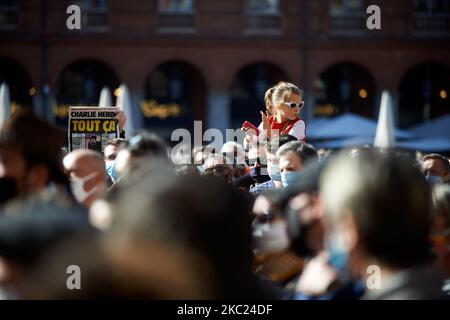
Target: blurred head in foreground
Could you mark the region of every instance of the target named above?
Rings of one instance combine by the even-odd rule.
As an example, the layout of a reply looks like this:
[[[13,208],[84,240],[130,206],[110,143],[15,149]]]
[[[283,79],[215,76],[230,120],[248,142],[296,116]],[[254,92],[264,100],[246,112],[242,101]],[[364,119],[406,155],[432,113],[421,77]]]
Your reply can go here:
[[[321,178],[321,189],[326,211],[326,244],[331,254],[338,252],[348,257],[348,265],[354,275],[366,280],[370,277],[373,266],[379,267],[382,286],[381,289],[388,290],[389,286],[394,286],[393,276],[407,270],[411,273],[402,278],[404,288],[394,292],[393,288],[389,294],[385,293],[384,298],[427,298],[440,296],[439,278],[431,271],[427,269],[421,271],[420,277],[413,271],[426,266],[430,263],[431,197],[429,185],[419,170],[412,165],[412,161],[397,157],[389,153],[382,154],[378,152],[371,151],[354,158],[343,155],[333,160]]]
[[[0,205],[14,198],[21,197],[25,197],[41,192],[52,182],[63,184],[67,183],[60,164],[61,138],[59,131],[55,128],[43,120],[30,113],[17,112],[5,124],[0,132]]]
[[[129,176],[115,193],[111,194],[109,201],[102,206],[94,206],[93,210],[106,210],[112,215],[112,224],[105,236],[108,250],[115,259],[124,265],[133,264],[132,268],[146,269],[146,264],[159,264],[149,248],[167,248],[165,252],[181,252],[192,257],[196,267],[188,270],[195,281],[195,290],[206,292],[209,298],[261,298],[258,286],[251,272],[252,259],[249,209],[245,198],[222,178],[214,176],[175,176],[164,169],[141,172],[134,177]],[[176,271],[175,266],[164,269],[168,272]],[[136,253],[136,259],[129,259],[130,252]]]

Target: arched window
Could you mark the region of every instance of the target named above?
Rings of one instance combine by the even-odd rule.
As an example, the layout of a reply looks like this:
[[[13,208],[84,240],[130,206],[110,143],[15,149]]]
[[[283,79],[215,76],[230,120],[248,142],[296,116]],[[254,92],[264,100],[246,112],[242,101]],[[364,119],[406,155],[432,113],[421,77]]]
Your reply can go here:
[[[69,106],[97,106],[99,102],[100,92],[105,85],[112,91],[118,87],[120,83],[116,74],[108,65],[102,62],[94,60],[81,60],[68,65],[59,76],[56,87],[56,102],[53,108],[56,124],[66,129],[67,123],[67,114]]]
[[[140,104],[141,111],[144,117],[144,127],[148,128],[164,136],[169,138],[172,131],[177,128],[184,128],[189,129],[193,127],[193,121],[204,118],[206,94],[206,85],[203,75],[193,66],[184,62],[174,61],[161,64],[156,69],[151,72],[146,81],[145,86],[144,100]]]
[[[437,117],[450,113],[450,69],[443,65],[431,62],[419,65],[409,70],[402,79],[399,89],[399,127],[406,128]]]
[[[9,59],[0,58],[0,84],[4,82],[8,85],[10,93],[10,99],[11,111],[13,112],[19,109],[25,108],[30,109],[32,108],[32,98],[36,93],[36,88],[32,86],[32,82],[30,77],[28,73],[21,65],[14,61]]]
[[[348,112],[359,114],[371,118],[375,116],[374,111],[375,94],[376,92],[375,82],[370,72],[360,65],[352,63],[340,63],[327,68],[315,82],[315,96],[316,104],[314,110],[314,114],[317,118],[321,116],[330,117]]]
[[[256,63],[247,66],[240,70],[234,80],[231,89],[231,115],[233,128],[240,128],[243,122],[247,120],[256,125],[260,123],[261,117],[259,111],[265,111],[264,98],[266,90],[280,81],[289,81],[288,77],[282,69],[275,65],[267,63]]]

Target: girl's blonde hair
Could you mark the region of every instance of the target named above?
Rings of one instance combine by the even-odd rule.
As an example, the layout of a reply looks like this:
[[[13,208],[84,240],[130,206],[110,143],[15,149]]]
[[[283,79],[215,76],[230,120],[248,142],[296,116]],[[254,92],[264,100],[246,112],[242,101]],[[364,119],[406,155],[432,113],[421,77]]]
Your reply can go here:
[[[266,91],[264,99],[267,111],[271,114],[273,114],[274,108],[277,105],[281,102],[283,102],[292,94],[299,95],[303,100],[303,91],[295,85],[291,83],[287,82],[280,82]]]
[[[273,106],[272,97],[275,87],[274,85],[273,87],[269,88],[265,93],[264,100],[267,112],[268,111],[270,115],[271,114],[273,113]]]

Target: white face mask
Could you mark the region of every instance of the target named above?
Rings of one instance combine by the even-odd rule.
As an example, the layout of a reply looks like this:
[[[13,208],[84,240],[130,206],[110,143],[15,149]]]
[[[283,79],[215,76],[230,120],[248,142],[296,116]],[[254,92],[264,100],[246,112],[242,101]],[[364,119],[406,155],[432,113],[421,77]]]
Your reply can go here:
[[[287,231],[287,221],[278,220],[271,223],[267,223],[263,224],[257,226],[255,232],[254,230],[253,236],[258,253],[280,253],[289,248],[290,244],[290,240]]]
[[[72,191],[75,198],[79,203],[83,203],[87,198],[98,190],[98,185],[92,188],[91,190],[87,191],[84,190],[84,183],[99,174],[98,172],[94,172],[92,173],[87,175],[83,177],[77,177],[73,178],[70,180],[71,186]]]

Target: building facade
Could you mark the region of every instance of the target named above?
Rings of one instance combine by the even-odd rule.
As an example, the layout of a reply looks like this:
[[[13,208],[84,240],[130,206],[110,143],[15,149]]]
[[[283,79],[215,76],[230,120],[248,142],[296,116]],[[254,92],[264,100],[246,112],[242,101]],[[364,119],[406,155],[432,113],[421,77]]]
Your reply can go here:
[[[132,107],[132,122],[136,128],[147,128],[168,137],[175,128],[192,128],[194,120],[203,120],[203,128],[238,128],[245,119],[258,124],[259,110],[264,110],[263,97],[266,89],[280,80],[291,81],[304,89],[305,106],[301,116],[307,120],[350,112],[376,119],[382,90],[388,90],[393,94],[397,126],[407,128],[450,112],[450,0],[444,0],[313,0],[59,0],[0,0],[0,82],[7,81],[11,91],[12,108],[30,108],[65,130],[67,123],[67,110],[69,105],[97,105],[101,89],[106,86],[117,96],[120,84],[126,84],[130,92]],[[376,4],[381,10],[381,29],[369,30],[365,22],[371,14],[366,12],[368,6]],[[81,29],[68,29],[67,22],[73,12],[67,9],[73,4],[81,8]]]

